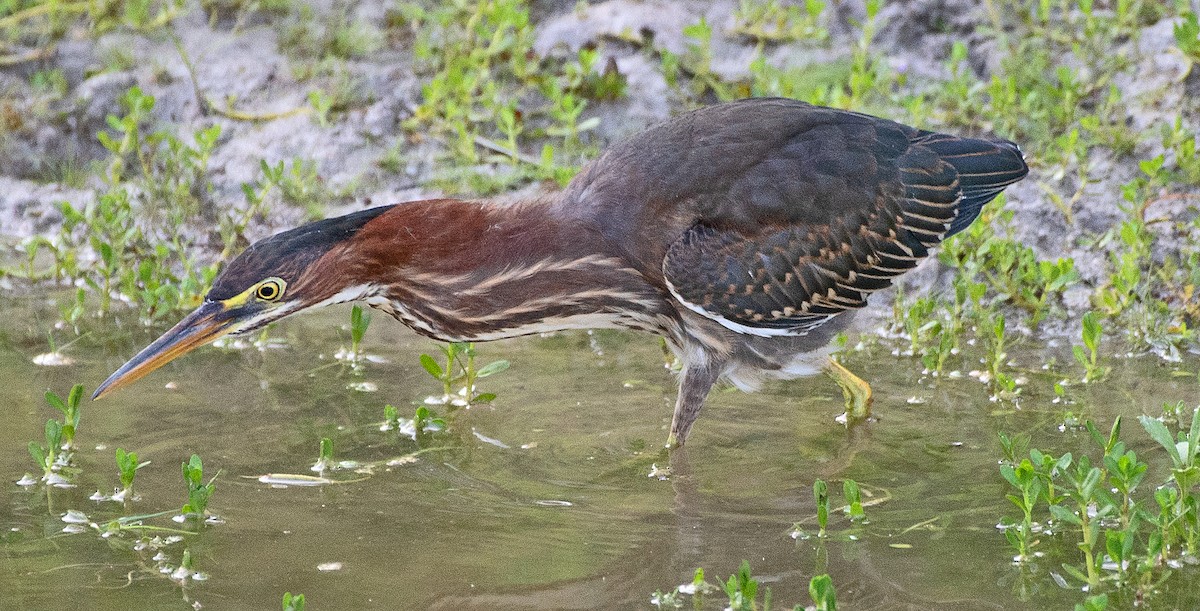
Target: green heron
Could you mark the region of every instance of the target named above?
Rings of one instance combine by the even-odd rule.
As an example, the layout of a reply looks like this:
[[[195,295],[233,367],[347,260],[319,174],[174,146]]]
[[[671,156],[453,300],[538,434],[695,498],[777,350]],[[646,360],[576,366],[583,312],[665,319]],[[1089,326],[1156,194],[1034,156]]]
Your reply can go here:
[[[925,131],[871,116],[783,99],[748,99],[689,112],[613,146],[581,172],[564,190],[520,199],[426,200],[373,208],[304,225],[253,244],[223,269],[201,306],[118,369],[93,394],[100,397],[143,376],[171,360],[228,333],[245,333],[309,308],[358,300],[384,311],[422,335],[443,341],[477,342],[566,329],[629,328],[664,335],[682,364],[669,444],[683,444],[712,386],[721,378],[749,391],[766,377],[790,378],[817,372],[828,357],[828,344],[872,294],[918,264],[940,241],[966,228],[1001,190],[1026,176],[1027,167],[1016,144]]]

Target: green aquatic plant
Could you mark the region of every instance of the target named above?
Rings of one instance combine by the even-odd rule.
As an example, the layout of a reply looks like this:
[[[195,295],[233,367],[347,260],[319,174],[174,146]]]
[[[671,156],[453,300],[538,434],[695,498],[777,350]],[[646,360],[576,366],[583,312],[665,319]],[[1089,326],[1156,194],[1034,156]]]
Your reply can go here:
[[[1034,469],[1035,475],[1042,480],[1042,496],[1049,505],[1058,504],[1062,499],[1056,486],[1056,479],[1069,468],[1073,461],[1073,455],[1068,452],[1057,458],[1050,454],[1044,453],[1035,448],[1029,451],[1029,459]]]
[[[1028,435],[1022,434],[1014,436],[1010,436],[1003,432],[999,432],[998,436],[1003,455],[1002,464],[1015,465],[1020,461],[1025,452],[1028,447],[1030,440]]]
[[[675,609],[682,608],[684,603],[681,599],[681,594],[678,589],[667,592],[658,589],[651,595],[650,602],[656,609]]]
[[[705,594],[717,589],[705,580],[705,573],[703,567],[698,567],[694,572],[690,583],[683,584],[670,591],[665,593],[661,590],[657,590],[651,598],[651,602],[657,609],[674,608],[683,608],[682,595],[691,594],[693,601],[693,606],[698,609],[703,607]]]
[[[55,393],[47,391],[45,397],[46,402],[63,414],[64,419],[61,425],[61,436],[63,449],[69,450],[74,447],[74,439],[80,423],[80,404],[84,389],[83,384],[75,384],[65,401]]]
[[[1106,611],[1108,607],[1108,594],[1100,594],[1087,597],[1082,603],[1077,603],[1074,607],[1074,611]]]
[[[794,522],[789,534],[796,539],[807,539],[814,536],[822,539],[829,536],[829,520],[831,503],[828,484],[824,480],[818,479],[813,482],[813,490],[816,512],[817,531],[815,535],[805,530],[803,525],[811,520],[807,519]],[[853,480],[847,479],[843,481],[842,489],[844,504],[839,507],[841,513],[846,516],[850,524],[850,529],[840,534],[841,539],[854,538],[860,526],[868,523],[862,491],[859,484]]]
[[[352,307],[351,314],[351,350],[355,355],[360,354],[362,341],[369,326],[371,319],[370,313],[365,311],[360,305],[356,304]]]
[[[826,533],[829,509],[829,501],[828,486],[824,480],[816,479],[813,485],[813,491],[817,509],[818,537],[824,537]]]
[[[1101,468],[1093,466],[1089,457],[1085,455],[1079,457],[1073,470],[1067,470],[1066,475],[1069,485],[1066,489],[1066,495],[1075,505],[1074,509],[1061,505],[1049,505],[1049,511],[1056,520],[1075,526],[1082,537],[1077,546],[1082,553],[1084,570],[1080,571],[1075,565],[1068,563],[1062,565],[1063,569],[1077,579],[1087,584],[1089,588],[1096,588],[1100,582],[1100,560],[1095,553],[1095,547],[1099,539],[1101,525],[1106,517],[1112,513],[1114,508],[1111,503],[1103,502],[1099,495],[1103,494],[1100,486],[1105,474]]]
[[[478,379],[488,377],[507,370],[511,364],[506,360],[496,360],[478,369],[475,364],[477,353],[473,343],[453,342],[439,347],[445,358],[445,366],[440,365],[431,355],[421,354],[420,359],[421,366],[433,377],[443,383],[443,396],[435,399],[437,403],[465,406],[491,402],[497,396],[493,393],[476,393],[475,383]]]
[[[743,560],[737,572],[729,577],[722,585],[729,600],[728,608],[732,611],[757,611],[758,607],[756,602],[759,586],[759,582],[753,578],[748,560]],[[769,588],[766,589],[764,607],[769,609],[770,603],[770,597]]]
[[[1100,341],[1103,334],[1103,328],[1095,312],[1088,311],[1082,318],[1082,336],[1083,346],[1073,346],[1073,354],[1076,361],[1085,368],[1083,382],[1088,383],[1098,381],[1106,377],[1110,368],[1100,366],[1098,354]]]
[[[282,598],[282,611],[305,611],[305,606],[306,602],[305,595],[301,593],[293,594],[290,592],[286,592]]]
[[[1026,315],[1029,326],[1035,327],[1047,317],[1061,311],[1059,305],[1064,290],[1078,282],[1079,276],[1072,259],[1041,260],[1032,248],[1010,237],[1014,231],[1014,211],[1004,209],[1005,201],[1002,194],[997,197],[994,208],[984,209],[980,222],[974,223],[963,233],[949,240],[939,254],[939,260],[959,270],[955,277],[956,299],[959,286],[982,280],[982,286],[969,291],[961,297],[972,297],[971,303],[981,303],[986,295],[990,305],[1008,304],[1017,308]]]
[[[203,519],[207,514],[208,503],[215,489],[215,480],[219,474],[219,472],[205,483],[204,479],[202,459],[194,453],[187,462],[182,463],[182,469],[184,481],[187,488],[187,501],[181,509],[181,513],[187,517],[195,519]]]
[[[350,318],[350,325],[351,343],[349,349],[339,353],[339,357],[349,362],[351,366],[357,368],[361,366],[363,361],[362,342],[371,321],[371,314],[363,309],[361,305],[355,304],[351,307]]]
[[[328,470],[335,468],[333,442],[331,438],[325,437],[320,440],[319,449],[319,456],[317,461],[311,468],[311,470],[319,473],[323,473]]]
[[[441,431],[446,429],[446,421],[426,406],[418,406],[415,411],[413,421],[413,427],[418,435],[422,433],[429,432]]]
[[[1200,547],[1200,516],[1197,509],[1199,500],[1194,489],[1200,481],[1200,408],[1193,410],[1190,426],[1186,432],[1180,431],[1174,439],[1162,421],[1143,415],[1138,419],[1151,438],[1166,450],[1171,461],[1171,476],[1176,490],[1169,500],[1174,502],[1170,508],[1173,512],[1172,521],[1174,526],[1163,541],[1164,549],[1169,549],[1171,541],[1182,541],[1188,554],[1195,554]]]
[[[446,429],[447,422],[434,411],[423,405],[417,407],[412,419],[401,418],[398,411],[394,406],[386,405],[384,412],[384,422],[379,428],[384,431],[397,430],[415,438],[425,433],[442,431]]]
[[[985,336],[987,352],[985,362],[987,368],[986,375],[986,381],[993,394],[993,400],[1014,400],[1019,393],[1015,379],[1007,372],[1008,364],[1007,344],[1008,342],[1006,317],[998,312],[992,314],[986,328],[990,329],[991,333]]]
[[[1030,459],[1026,458],[1015,464],[1006,462],[1000,465],[1000,474],[1016,490],[1017,494],[1007,494],[1006,498],[1022,512],[1022,521],[1016,524],[1002,519],[1005,537],[1017,552],[1016,562],[1025,562],[1030,558],[1031,549],[1036,543],[1033,530],[1033,512],[1038,500],[1042,495],[1044,488],[1043,480],[1038,475]]]
[[[57,420],[51,419],[46,422],[44,429],[45,446],[43,446],[34,441],[30,441],[28,445],[29,452],[34,461],[43,472],[43,479],[48,479],[55,475],[60,465],[60,454],[62,450],[63,438],[62,432],[63,424]]]
[[[666,592],[658,589],[651,597],[651,604],[660,609],[680,608],[684,606],[682,596],[691,595],[694,609],[706,608],[704,597],[710,593],[723,591],[727,599],[726,611],[771,611],[773,602],[770,588],[761,587],[760,581],[754,578],[749,562],[744,559],[737,571],[726,580],[719,581],[716,587],[706,581],[704,568],[697,568],[691,581]],[[832,581],[828,575],[816,575],[809,581],[809,593],[818,611],[836,611],[836,597]],[[801,610],[806,607],[797,604],[794,609]]]
[[[133,497],[132,493],[135,477],[138,470],[149,464],[149,461],[143,462],[139,462],[138,453],[130,451],[128,452],[122,448],[116,448],[115,457],[122,489],[120,493],[121,498],[131,501]]]
[[[862,501],[860,488],[857,482],[850,479],[843,480],[843,494],[847,505],[842,509],[853,523],[866,523],[866,517]]]
[[[381,426],[381,430],[398,430],[401,425],[397,408],[387,403],[384,408],[384,421]]]
[[[1183,558],[1194,554],[1200,541],[1200,522],[1197,518],[1198,495],[1195,489],[1200,479],[1200,421],[1193,410],[1187,429],[1173,436],[1164,421],[1146,416],[1139,418],[1143,428],[1170,456],[1170,481],[1155,488],[1149,499],[1142,486],[1151,466],[1121,440],[1121,419],[1117,417],[1108,433],[1103,435],[1090,420],[1084,426],[1103,454],[1099,461],[1084,453],[1074,457],[1069,453],[1057,458],[1032,449],[1029,458],[1017,463],[1012,459],[1019,453],[1018,442],[1001,435],[1005,457],[1000,472],[1021,494],[1009,494],[1010,500],[1023,511],[1026,523],[1018,525],[1004,519],[1006,538],[1027,559],[1035,543],[1047,546],[1046,556],[1062,552],[1068,560],[1061,564],[1062,577],[1075,582],[1094,594],[1111,588],[1125,597],[1140,600],[1153,596]],[[1028,526],[1043,509],[1050,518],[1045,527],[1056,534],[1041,540],[1033,539]],[[1164,415],[1171,420],[1180,420],[1181,405],[1164,405]],[[1057,545],[1076,549],[1075,561],[1069,551],[1055,552]],[[1100,603],[1098,598],[1081,608]]]
[[[837,607],[836,600],[836,592],[831,577],[826,574],[814,576],[810,581],[809,586],[809,593],[815,607],[815,611],[836,611]]]

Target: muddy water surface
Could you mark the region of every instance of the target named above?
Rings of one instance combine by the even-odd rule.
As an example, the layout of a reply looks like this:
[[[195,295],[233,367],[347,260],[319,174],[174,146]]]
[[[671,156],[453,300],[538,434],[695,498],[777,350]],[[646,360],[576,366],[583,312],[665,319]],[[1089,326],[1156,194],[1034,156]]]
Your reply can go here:
[[[0,443],[0,607],[15,609],[274,609],[285,591],[303,592],[314,609],[649,609],[651,594],[689,581],[696,567],[705,567],[712,582],[728,576],[746,558],[780,607],[806,603],[809,578],[829,572],[843,608],[1068,609],[1084,595],[1058,586],[1047,576],[1063,559],[1046,557],[1025,580],[996,524],[1003,515],[1015,516],[998,471],[997,431],[1030,434],[1036,446],[1057,451],[1093,451],[1086,432],[1062,426],[1067,410],[1108,425],[1117,414],[1128,414],[1125,439],[1142,456],[1152,456],[1151,479],[1161,482],[1163,458],[1128,416],[1160,413],[1163,401],[1197,400],[1197,356],[1169,366],[1152,357],[1113,360],[1114,376],[1098,387],[1073,389],[1078,404],[1053,404],[1053,376],[1039,369],[1048,358],[1069,359],[1065,351],[1028,340],[1009,351],[1028,383],[1019,405],[990,402],[982,384],[968,377],[929,382],[915,359],[893,356],[889,345],[851,355],[847,363],[874,383],[877,421],[848,431],[834,421],[842,410],[840,390],[823,376],[774,385],[759,393],[718,392],[711,398],[686,451],[662,455],[675,387],[656,338],[625,332],[574,332],[478,345],[484,361],[508,358],[512,369],[480,381],[480,390],[498,394],[495,404],[448,414],[449,431],[417,439],[378,430],[387,402],[411,416],[415,404],[440,388],[417,363],[437,346],[379,315],[368,333],[365,350],[378,358],[357,375],[330,356],[349,341],[345,308],[300,317],[271,329],[276,344],[263,350],[204,348],[103,401],[84,404],[74,489],[16,485],[24,472],[35,470],[25,448],[54,413],[41,398],[47,388],[64,395],[76,381],[92,387],[166,326],[144,328],[129,318],[88,322],[89,335],[64,349],[73,366],[36,366],[31,359],[47,350],[47,329],[59,316],[49,294],[0,301],[0,402],[5,411]],[[197,529],[160,516],[145,523],[200,531],[159,549],[138,548],[136,534],[65,533],[63,515],[74,509],[98,524],[120,516],[177,510],[186,498],[179,465],[194,452],[202,456],[207,474],[221,471],[209,509],[224,522]],[[790,536],[794,524],[815,531],[812,482],[823,477],[838,502],[843,478],[857,479],[867,494],[869,523],[856,528],[835,514],[827,542]],[[327,474],[336,484],[282,487],[258,481],[265,474],[310,474],[322,436],[334,439],[336,458],[374,467]],[[88,498],[118,485],[113,453],[120,446],[152,462],[136,478],[140,499],[128,506]],[[1200,606],[1200,572],[1186,568],[1174,575],[1154,604],[1164,609]],[[204,579],[171,579],[186,549]],[[724,608],[724,596],[710,596],[705,608]],[[378,387],[373,393],[347,388],[363,381]],[[56,339],[75,334],[50,330]]]

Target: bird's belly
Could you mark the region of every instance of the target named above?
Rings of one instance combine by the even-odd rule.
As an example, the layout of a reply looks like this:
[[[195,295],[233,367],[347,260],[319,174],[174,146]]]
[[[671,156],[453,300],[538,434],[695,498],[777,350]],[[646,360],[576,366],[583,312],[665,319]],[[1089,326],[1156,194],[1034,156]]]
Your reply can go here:
[[[848,327],[853,317],[854,310],[837,316],[828,322],[804,335],[780,337],[764,337],[735,334],[725,337],[730,349],[724,375],[727,380],[741,390],[754,391],[767,379],[791,379],[819,374],[827,368],[830,356],[836,349],[832,341],[835,335]]]
[[[732,384],[741,390],[749,392],[756,390],[768,379],[787,380],[819,374],[827,368],[830,356],[836,348],[830,343],[825,346],[788,355],[778,354],[769,359],[765,359],[758,355],[750,359],[731,359],[724,377]]]

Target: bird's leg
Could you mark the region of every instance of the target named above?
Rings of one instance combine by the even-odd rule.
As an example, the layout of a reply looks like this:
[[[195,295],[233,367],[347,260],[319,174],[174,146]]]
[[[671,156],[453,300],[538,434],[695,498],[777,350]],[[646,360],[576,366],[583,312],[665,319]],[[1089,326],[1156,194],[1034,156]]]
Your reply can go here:
[[[828,372],[843,390],[846,408],[845,418],[847,424],[860,422],[870,417],[870,407],[872,400],[872,391],[870,385],[832,358],[830,358]]]
[[[684,444],[692,426],[697,418],[709,392],[720,376],[722,363],[707,359],[700,363],[685,365],[681,374],[679,391],[672,422],[670,435],[668,441],[668,447],[675,448]]]

